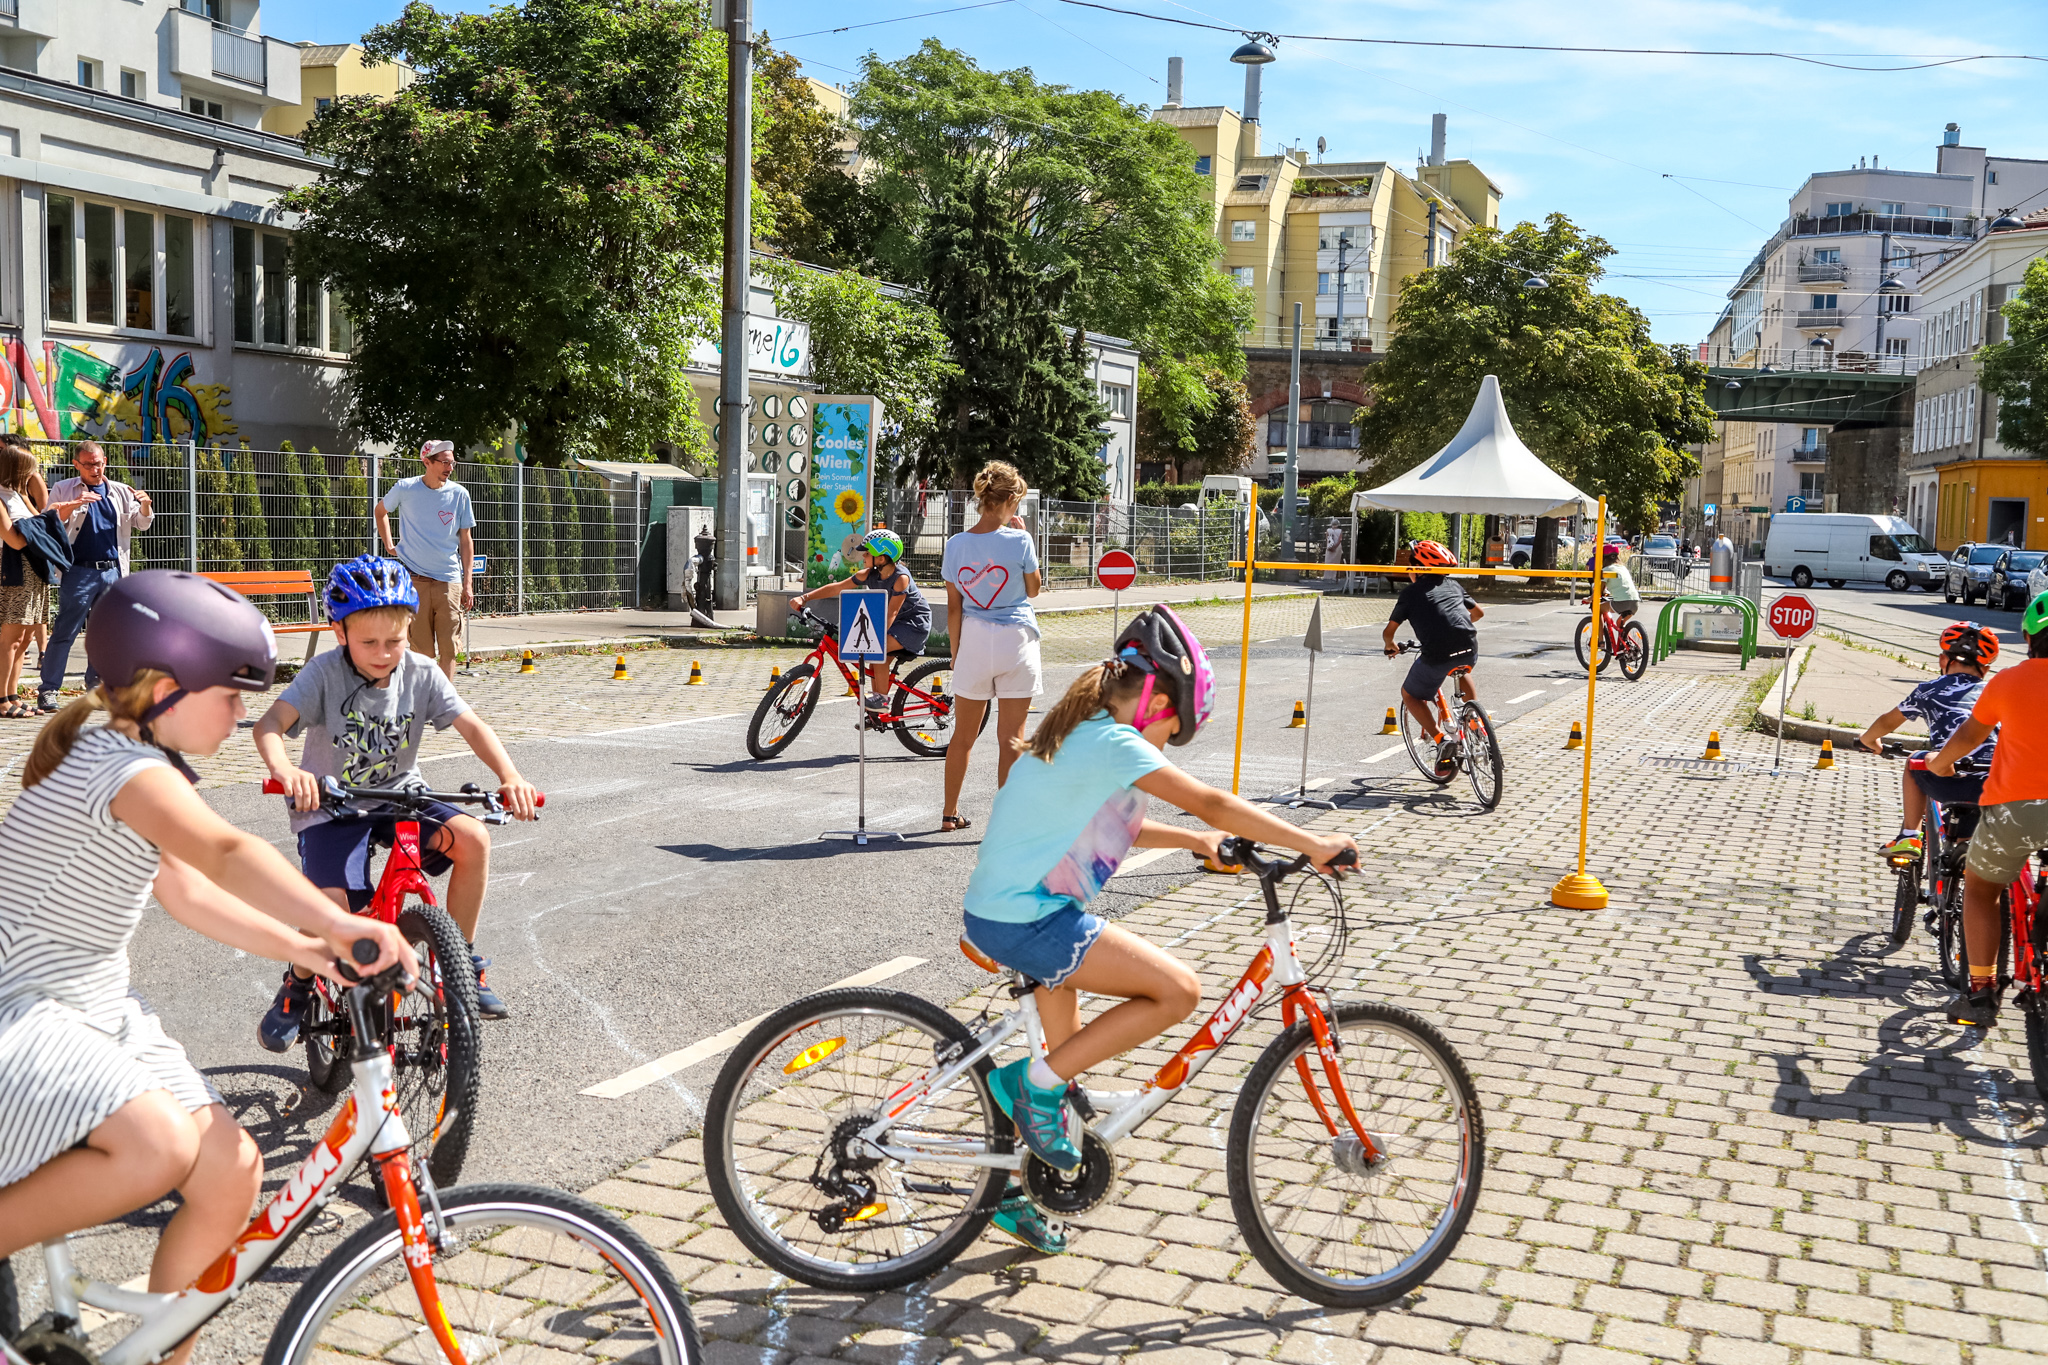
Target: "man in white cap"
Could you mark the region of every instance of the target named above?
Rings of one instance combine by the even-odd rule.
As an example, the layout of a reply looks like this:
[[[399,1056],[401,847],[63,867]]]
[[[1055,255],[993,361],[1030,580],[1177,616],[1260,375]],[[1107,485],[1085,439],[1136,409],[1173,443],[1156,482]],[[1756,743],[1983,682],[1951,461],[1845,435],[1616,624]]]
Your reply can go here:
[[[412,650],[435,657],[444,675],[453,678],[459,613],[473,609],[473,511],[470,493],[452,479],[456,458],[452,442],[431,439],[421,446],[422,475],[399,480],[375,507],[376,527],[387,554],[402,562],[414,578],[420,601],[409,631]],[[398,513],[398,535],[395,543],[390,513]],[[459,608],[450,591],[459,582]]]

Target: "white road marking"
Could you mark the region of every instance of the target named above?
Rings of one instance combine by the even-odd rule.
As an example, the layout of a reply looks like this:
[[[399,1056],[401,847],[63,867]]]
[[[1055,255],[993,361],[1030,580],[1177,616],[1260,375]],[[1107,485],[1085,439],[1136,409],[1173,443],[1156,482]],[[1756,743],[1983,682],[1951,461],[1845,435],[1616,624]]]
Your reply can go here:
[[[1507,700],[1503,705],[1514,705],[1541,695],[1546,695],[1541,688]]]
[[[578,736],[559,737],[566,743],[579,738],[598,738],[656,730],[742,717],[751,713],[734,712],[730,713],[717,713],[674,721],[621,728],[588,733]]]
[[[1173,848],[1155,848],[1141,851],[1123,861],[1113,876],[1126,875],[1174,853],[1185,853],[1189,850]]]
[[[1394,746],[1372,755],[1367,756],[1362,762],[1368,764],[1375,763],[1394,756],[1404,753],[1406,749],[1406,744]]]
[[[1663,709],[1675,702],[1699,685],[1699,679],[1694,679],[1673,692],[1671,696],[1659,703],[1634,723],[1637,728],[1646,727],[1649,721]]]
[[[592,1086],[580,1092],[584,1095],[613,1099],[620,1098],[697,1063],[728,1051],[739,1043],[767,1015],[763,1014],[742,1022],[708,1038],[630,1070],[615,1078]],[[836,982],[825,989],[839,989],[877,984],[925,963],[927,959],[905,956],[892,959],[866,971]]]

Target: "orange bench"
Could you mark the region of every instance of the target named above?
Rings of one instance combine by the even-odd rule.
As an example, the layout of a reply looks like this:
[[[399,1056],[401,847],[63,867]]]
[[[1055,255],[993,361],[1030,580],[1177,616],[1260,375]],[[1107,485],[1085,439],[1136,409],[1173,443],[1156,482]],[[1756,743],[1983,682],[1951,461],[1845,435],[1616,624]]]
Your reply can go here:
[[[320,634],[328,630],[318,591],[309,570],[279,570],[275,571],[237,571],[205,573],[201,576],[223,584],[249,598],[304,596],[310,620],[306,623],[272,623],[274,632],[280,635],[305,633],[309,640],[304,662],[310,663],[318,648]]]

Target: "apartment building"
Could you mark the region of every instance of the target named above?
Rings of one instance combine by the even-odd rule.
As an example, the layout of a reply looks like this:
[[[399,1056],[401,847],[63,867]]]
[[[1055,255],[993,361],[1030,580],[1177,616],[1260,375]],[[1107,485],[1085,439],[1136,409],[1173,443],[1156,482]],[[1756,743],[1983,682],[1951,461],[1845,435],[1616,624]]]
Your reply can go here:
[[[2029,263],[2048,254],[2048,211],[2023,219],[2001,218],[1961,252],[1923,274],[1919,301],[1928,339],[1915,376],[1910,439],[1902,466],[1906,517],[1944,552],[1964,542],[1987,541],[2048,549],[2048,459],[2008,449],[1997,440],[1998,400],[1982,392],[1977,380],[1980,347],[2005,339],[2001,306],[2017,292]]]
[[[322,167],[294,141],[262,130],[265,114],[301,103],[301,48],[263,34],[258,0],[0,0],[0,338],[0,424],[32,435],[275,446],[284,439],[333,449],[339,442],[340,387],[351,345],[351,323],[320,282],[294,273],[290,219],[275,206],[282,192],[315,179]]]
[[[299,44],[300,98],[296,104],[275,106],[264,113],[261,126],[268,132],[298,138],[315,116],[341,98],[359,96],[389,99],[412,84],[417,76],[411,67],[397,61],[366,65],[364,49],[354,44],[327,45]]]
[[[1787,219],[1741,271],[1705,359],[1711,363],[1912,374],[1937,347],[1941,310],[1926,306],[1924,280],[1976,241],[2004,209],[2048,193],[2048,161],[1991,156],[1984,148],[1963,146],[1959,127],[1951,123],[1943,133],[1931,172],[1880,167],[1877,157],[1862,157],[1856,166],[1814,173],[1789,199]],[[1744,506],[1753,532],[1796,497],[1808,506],[1824,506],[1828,492],[1828,428],[1761,423],[1754,470],[1724,474],[1726,500]],[[1909,489],[1895,510],[1906,514]]]

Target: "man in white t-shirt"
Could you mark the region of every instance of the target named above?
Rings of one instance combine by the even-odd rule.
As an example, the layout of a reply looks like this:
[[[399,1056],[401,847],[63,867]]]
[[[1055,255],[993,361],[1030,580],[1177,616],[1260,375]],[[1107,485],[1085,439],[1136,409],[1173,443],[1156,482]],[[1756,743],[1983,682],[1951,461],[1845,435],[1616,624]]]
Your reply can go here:
[[[468,491],[452,479],[456,458],[452,442],[432,439],[421,446],[422,475],[399,480],[375,506],[377,531],[387,554],[400,560],[411,573],[419,596],[419,608],[410,625],[411,649],[436,658],[444,675],[453,679],[459,613],[473,609],[473,507]],[[390,514],[398,515],[398,533],[395,541]],[[459,583],[459,607],[450,590]]]

